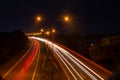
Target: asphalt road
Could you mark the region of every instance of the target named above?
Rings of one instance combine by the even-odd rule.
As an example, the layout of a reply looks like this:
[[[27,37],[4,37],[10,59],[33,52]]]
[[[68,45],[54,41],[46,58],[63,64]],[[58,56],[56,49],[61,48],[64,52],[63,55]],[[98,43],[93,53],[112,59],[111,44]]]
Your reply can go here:
[[[67,80],[67,78],[61,68],[58,63],[56,63],[54,58],[51,54],[51,50],[48,49],[46,45],[42,43],[37,41],[38,40],[32,40],[32,44],[28,50],[21,58],[17,59],[13,58],[12,63],[10,62],[9,65],[8,65],[7,63],[5,68],[4,66],[0,72],[2,73],[2,75],[4,80]],[[11,66],[9,66],[10,64],[14,64]]]
[[[55,44],[45,39],[36,37],[31,37],[45,43],[50,47],[53,52],[53,54],[55,58],[58,62],[62,68],[67,77],[68,80],[105,80],[110,76],[113,74],[111,72],[96,64],[94,62],[82,57],[80,57],[81,55],[79,57],[78,53],[75,53],[70,50],[65,48],[65,47]]]
[[[110,76],[113,74],[109,71],[100,66],[93,62],[85,58],[79,54],[73,51],[62,45],[52,43],[52,42],[45,39],[40,38],[36,37],[32,37],[33,41],[32,39],[33,42],[31,46],[27,52],[20,58],[17,60],[18,59],[13,59],[14,65],[10,66],[7,64],[6,66],[8,67],[3,67],[3,68],[0,72],[1,72],[4,80],[105,80]],[[39,41],[41,42],[38,42]]]
[[[40,58],[39,62],[38,73],[39,77],[36,79],[34,80],[67,80],[66,76],[65,75],[58,63],[56,63],[54,58],[51,54],[51,50],[47,49],[48,50],[43,51],[44,48],[41,48],[39,49],[41,49],[40,52]],[[41,46],[42,47],[42,45],[45,45],[43,44],[41,44]],[[46,48],[45,46],[45,50]]]
[[[29,49],[20,59],[16,60],[14,60],[15,64],[9,67],[9,65],[7,66],[6,64],[7,68],[6,67],[2,69],[3,70],[0,72],[4,74],[2,75],[4,80],[26,80],[26,78],[32,78],[30,79],[34,78],[34,74],[33,73],[35,72],[36,64],[34,64],[37,58],[38,61],[38,56],[39,56],[38,52],[39,54],[38,47],[39,49],[39,45],[38,41],[34,40],[33,43]],[[32,76],[29,76],[30,75]]]

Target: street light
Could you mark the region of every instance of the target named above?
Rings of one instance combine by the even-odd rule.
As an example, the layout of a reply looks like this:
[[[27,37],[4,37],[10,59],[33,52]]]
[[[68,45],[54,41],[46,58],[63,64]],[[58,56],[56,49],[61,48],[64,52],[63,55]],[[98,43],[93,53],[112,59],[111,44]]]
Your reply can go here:
[[[64,21],[66,22],[70,22],[71,20],[69,16],[67,15],[65,16],[63,16]]]
[[[52,54],[53,52],[53,43],[54,33],[57,31],[55,29],[52,29]]]
[[[50,33],[48,30],[46,33],[48,39],[50,38],[48,38]],[[45,51],[48,51],[48,41],[47,39],[46,42],[47,50]]]
[[[42,17],[41,19],[41,16],[37,16],[37,20],[38,22],[41,21]]]
[[[47,31],[46,34],[49,35],[50,33],[51,32]]]
[[[54,29],[52,29],[52,33],[55,33],[57,31]]]
[[[72,14],[68,13],[70,14],[66,14],[62,16],[63,26],[64,24],[65,28],[69,34],[72,34],[77,31],[75,31],[77,25],[75,24],[77,24],[75,19],[77,18]]]
[[[52,29],[52,43],[53,41],[54,33],[57,31],[54,29]]]
[[[43,35],[40,36],[44,37],[44,29],[40,29],[40,33]]]
[[[69,17],[67,16],[65,16],[64,19],[65,21],[69,21]]]
[[[44,32],[44,29],[39,30],[42,32]]]

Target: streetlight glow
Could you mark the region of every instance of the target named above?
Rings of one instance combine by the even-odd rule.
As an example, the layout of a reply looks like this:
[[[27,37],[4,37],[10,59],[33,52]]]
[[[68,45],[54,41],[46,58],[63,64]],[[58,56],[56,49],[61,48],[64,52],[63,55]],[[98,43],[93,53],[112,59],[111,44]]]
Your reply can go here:
[[[68,21],[69,19],[69,17],[67,16],[63,18],[65,19],[63,20]]]
[[[41,17],[39,16],[37,16],[37,21],[41,21]]]
[[[46,34],[49,35],[50,33],[51,32],[47,31]]]
[[[39,31],[44,32],[44,30],[42,29]]]
[[[55,33],[57,31],[54,29],[52,29],[52,32]]]

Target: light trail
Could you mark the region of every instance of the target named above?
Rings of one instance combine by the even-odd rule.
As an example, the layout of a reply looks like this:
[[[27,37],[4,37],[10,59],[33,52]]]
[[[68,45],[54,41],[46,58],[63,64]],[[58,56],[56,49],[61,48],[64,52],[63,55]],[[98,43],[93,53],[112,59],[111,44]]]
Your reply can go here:
[[[4,79],[7,80],[25,80],[28,76],[28,74],[31,68],[31,66],[33,63],[37,55],[38,51],[39,44],[38,41],[35,41],[31,48],[26,52],[28,53],[24,53],[26,54],[22,56],[20,60],[18,60],[18,62],[9,70],[8,71],[4,76]],[[9,74],[14,74],[12,75],[7,75]]]
[[[26,57],[24,56],[28,56],[27,55],[32,48],[33,47],[33,43],[32,45],[26,53],[22,56],[12,68],[8,70],[9,71],[5,73],[3,77],[4,79],[16,66]]]
[[[98,80],[91,74],[82,66],[76,61],[75,62],[74,58],[70,57],[67,53],[63,52],[62,53],[64,53],[65,56],[69,58],[72,62],[76,64],[77,67],[78,65],[79,69],[81,69],[83,71],[90,77],[94,80]],[[63,54],[59,54],[61,55]]]
[[[26,60],[19,71],[18,70],[18,74],[16,74],[16,76],[12,79],[17,80],[25,80],[26,77],[30,69],[30,67],[34,60],[37,54],[38,47],[38,43],[37,41],[34,47],[34,49],[31,53],[27,58]]]
[[[65,60],[66,61],[65,58],[59,56],[63,55],[70,59],[75,65],[76,63],[76,66],[80,68],[82,71],[86,73],[86,75],[87,75],[93,80],[97,80],[98,77],[100,80],[104,80],[104,78],[103,78],[94,71],[88,67],[82,62],[79,60],[74,56],[64,49],[53,43],[45,39],[36,37],[28,37],[31,38],[36,39],[43,42],[47,44],[51,49],[52,47],[54,51],[57,55],[65,65],[67,67],[66,65],[68,65],[64,63],[66,62],[63,62]],[[56,50],[56,49],[61,51],[61,53],[57,51]],[[70,70],[69,68],[70,73],[72,74]],[[73,71],[75,71],[74,69],[73,69],[72,67]],[[46,42],[47,42],[48,43],[46,43]],[[70,64],[69,63],[69,65],[70,65]],[[77,72],[75,72],[75,73],[76,73]],[[92,73],[92,74],[91,75],[91,73]],[[93,76],[93,74],[94,74],[94,75]],[[74,76],[73,75],[73,77],[74,77]],[[96,77],[97,77],[97,78],[96,79]]]
[[[95,80],[95,77],[91,75],[90,75],[90,73],[86,70],[84,68],[82,68],[82,66],[81,65],[82,65],[90,71],[95,74],[97,77],[99,77],[101,80],[105,80],[100,76],[96,73],[93,70],[88,67],[85,64],[73,56],[73,55],[69,54],[67,55],[67,54],[64,53],[65,55],[68,56],[73,62],[76,63],[76,65],[81,66],[80,68],[84,69],[85,72],[88,73],[90,77],[92,77],[93,78],[93,80]],[[72,56],[70,57],[70,56]],[[75,61],[75,60],[77,60]],[[79,64],[79,63],[81,63]],[[80,65],[80,64],[82,64]],[[69,55],[69,56],[68,55]],[[78,63],[77,63],[78,62]]]
[[[56,54],[61,56],[61,58],[65,61],[64,64],[66,62],[74,71],[79,77],[81,80],[84,80],[76,70],[71,64],[72,63],[68,62],[67,58],[66,60],[65,57],[56,49],[53,50],[57,53],[59,54]],[[72,72],[72,74],[73,74],[73,73]]]
[[[39,53],[37,57],[37,62],[33,73],[32,80],[34,80],[36,73],[38,65],[39,59]],[[40,54],[40,49],[39,52]]]
[[[77,80],[77,79],[68,66],[63,60],[60,56],[60,55],[57,54],[58,56],[66,67],[69,71],[75,80]]]
[[[102,77],[97,74],[92,70],[88,67],[82,62],[76,58],[67,51],[58,46],[56,47],[61,51],[62,51],[63,54],[67,56],[65,57],[69,57],[69,59],[71,59],[78,67],[79,65],[80,70],[82,67],[82,71],[83,69],[85,73],[86,71],[86,75],[87,73],[89,77],[90,76],[93,80],[96,80],[96,78],[92,75],[85,69],[83,68],[85,67],[86,68],[93,73],[102,80],[104,80]],[[84,66],[84,67],[80,66],[82,65]],[[81,64],[81,65],[80,65],[80,64]]]

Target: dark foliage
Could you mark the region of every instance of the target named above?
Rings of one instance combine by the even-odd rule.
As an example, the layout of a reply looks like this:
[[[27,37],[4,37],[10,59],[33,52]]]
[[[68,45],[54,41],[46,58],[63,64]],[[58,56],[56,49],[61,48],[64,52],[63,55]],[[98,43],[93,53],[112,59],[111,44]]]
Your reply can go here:
[[[118,34],[103,34],[101,35],[94,35],[86,36],[82,36],[76,35],[78,36],[72,35],[68,35],[70,36],[66,35],[58,36],[55,38],[55,41],[60,43],[64,45],[86,57],[94,61],[98,64],[99,64],[108,69],[111,71],[115,72],[116,71],[120,69],[120,57],[119,59],[120,55],[120,35]]]
[[[106,68],[114,72],[120,69],[120,62],[119,64],[120,60],[120,57],[119,59],[120,55],[120,35],[113,35],[109,36],[105,36],[101,41],[101,43],[97,44],[94,45],[89,48],[90,55],[94,61],[95,61]]]
[[[0,65],[4,64],[4,63],[16,55],[24,49],[27,45],[29,41],[27,37],[28,36],[23,35],[25,34],[19,30],[17,31],[4,33],[0,33],[0,38],[1,36],[0,43]]]
[[[60,35],[56,37],[55,40],[55,41],[65,45],[66,46],[75,51],[90,59],[91,59],[91,56],[89,54],[89,50],[88,49],[92,42],[93,43],[99,43],[102,37],[100,34],[99,38],[97,35],[87,36],[73,35]]]
[[[2,76],[0,76],[0,80],[3,80]]]

